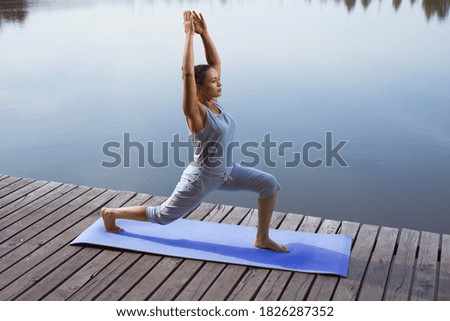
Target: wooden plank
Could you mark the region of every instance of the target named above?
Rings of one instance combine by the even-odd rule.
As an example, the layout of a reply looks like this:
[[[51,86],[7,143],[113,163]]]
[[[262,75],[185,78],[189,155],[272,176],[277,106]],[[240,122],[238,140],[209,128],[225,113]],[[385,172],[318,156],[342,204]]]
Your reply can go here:
[[[277,300],[292,274],[292,272],[279,270],[271,270],[268,276],[263,282],[261,286],[255,294],[254,300],[259,301],[272,301]],[[294,231],[298,229],[304,217],[303,215],[297,214],[287,213],[279,229],[293,230]]]
[[[285,287],[293,272],[278,270],[271,270],[269,274],[262,284],[260,288],[256,293],[254,300],[261,301],[274,301],[278,299],[282,291]],[[300,214],[296,214],[288,213],[279,228],[289,230],[294,230],[294,231],[298,229],[304,217],[304,216]]]
[[[268,276],[271,270],[270,269],[258,268],[250,267],[245,273],[240,280],[226,300],[233,301],[248,301],[253,299],[265,280]]]
[[[217,300],[227,300],[230,294],[238,284],[240,280],[244,278],[248,280],[253,279],[250,277],[246,277],[245,274],[248,270],[255,278],[262,274],[268,274],[269,270],[256,272],[257,268],[232,264],[228,264],[216,280],[207,291],[201,299],[206,301]],[[253,226],[257,226],[258,222],[258,212],[256,209],[252,209],[244,218],[239,225]],[[284,214],[279,212],[273,212],[270,228],[276,228],[282,221]],[[246,283],[244,280],[240,286],[241,288],[237,291],[242,291]],[[247,294],[243,294],[244,297]]]
[[[254,269],[250,267],[238,265],[234,265],[230,264],[225,267],[217,278],[203,296],[200,300],[205,301],[222,301],[226,300],[229,294],[233,289],[237,283],[248,269]],[[223,289],[223,292],[220,290]]]
[[[317,277],[317,274],[307,273],[294,273],[280,300],[305,300],[305,299],[310,291],[312,285]],[[324,220],[320,226],[317,232],[318,233],[335,234],[338,230],[341,224],[341,222],[333,220]],[[296,283],[298,285],[296,288]]]
[[[288,282],[287,286],[284,290],[279,300],[282,301],[304,301],[310,289],[310,287],[315,278],[315,274],[308,273],[294,272],[291,278]],[[292,298],[296,298],[296,300],[290,299]]]
[[[287,213],[282,223],[279,227],[280,228],[278,229],[295,231],[299,229],[302,222],[304,218],[304,215],[300,214]]]
[[[130,252],[116,252],[120,253],[110,264],[91,280],[82,288],[69,298],[70,301],[91,301],[95,299],[103,290],[109,286],[119,278],[127,269],[138,261],[143,255],[143,254],[134,253]]]
[[[35,264],[42,262],[44,253],[50,255],[59,250],[63,244],[67,244],[70,240],[66,239],[64,234],[60,233],[79,220],[81,218],[77,215],[81,213],[85,215],[90,211],[95,210],[95,206],[105,198],[110,198],[114,195],[110,192],[102,194],[101,197],[95,198],[91,201],[78,208],[78,210],[73,212],[47,230],[42,230],[42,232],[35,236],[18,248],[4,257],[1,260],[10,258],[12,263],[11,266],[2,273],[5,277],[0,280],[0,288],[5,286],[4,282],[11,281],[15,279],[22,274],[33,268]]]
[[[87,187],[79,187],[66,194],[65,197],[49,204],[50,206],[37,212],[37,215],[30,215],[8,227],[8,229],[2,231],[0,238],[0,243],[3,242],[0,246],[0,266],[3,266],[4,262],[3,256],[21,246],[28,240],[44,231],[54,224],[63,217],[74,211],[94,197],[105,190],[91,189]]]
[[[265,269],[263,268],[251,268],[246,273],[230,295],[226,300],[236,300],[247,301],[256,299],[259,290],[266,284],[266,287],[263,291],[271,291],[267,287],[272,287],[272,282],[274,277],[279,280],[280,278],[278,275],[279,273],[289,276],[291,272],[287,271]],[[283,215],[279,212],[277,216],[284,219],[278,227],[279,229],[296,230],[299,226],[303,218],[303,215],[298,215],[290,213]],[[273,220],[272,224],[277,225],[277,220]],[[270,275],[272,275],[267,284],[264,282],[268,279]],[[279,239],[274,241],[280,241]]]
[[[388,281],[386,287],[384,300],[393,301],[404,301],[408,300],[411,287],[416,255],[420,236],[420,232],[408,229],[402,229],[398,247],[393,263]]]
[[[149,271],[154,271],[149,273],[151,274],[160,273],[165,274],[170,272],[172,266],[177,266],[177,261],[181,259],[168,258],[163,262],[163,257],[157,255],[145,254],[137,254],[133,255],[137,257],[134,264],[130,266],[113,282],[107,287],[104,290],[101,294],[94,298],[95,300],[104,301],[116,301],[122,298],[129,290],[131,288],[137,284],[140,284],[141,281]]]
[[[311,232],[309,233],[317,232],[317,231],[319,228],[322,221],[323,220],[319,217],[311,216],[304,216],[304,218],[298,230],[300,232]]]
[[[175,299],[175,300],[188,301],[196,301],[201,299],[206,291],[208,290],[217,278],[225,269],[227,265],[223,263],[207,262],[185,287]],[[223,221],[223,223],[232,224],[239,224],[242,220],[251,210],[247,208],[235,207],[226,217]]]
[[[0,210],[0,229],[4,228],[4,226],[9,226],[2,222],[4,222],[8,220],[5,218],[13,213],[18,214],[17,211],[25,206],[38,199],[44,195],[54,190],[62,185],[61,183],[50,182],[42,186],[32,192],[26,194],[17,199],[6,206],[2,207]],[[9,217],[8,219],[12,220],[11,224],[19,219],[13,220]],[[14,218],[20,215],[13,215]]]
[[[173,274],[168,277],[160,286],[147,300],[165,301],[168,300],[173,300],[194,277],[197,273],[206,263],[205,261],[185,259],[180,265]],[[190,219],[196,219],[211,222],[220,222],[232,210],[231,206],[208,204],[210,209],[210,210],[207,216],[201,215],[194,215],[197,213],[194,213],[187,218]]]
[[[0,197],[7,195],[6,190],[4,190],[5,187],[15,182],[20,180],[22,178],[10,176],[0,181]]]
[[[340,233],[352,231],[357,236],[352,251],[348,278],[273,270],[185,259],[163,258],[156,256],[86,247],[67,246],[69,241],[97,219],[99,206],[114,200],[118,191],[77,187],[61,183],[32,180],[0,175],[0,269],[3,273],[0,279],[0,300],[68,300],[106,300],[135,299],[129,294],[145,280],[144,284],[151,286],[146,289],[142,288],[139,297],[143,299],[164,300],[332,300],[450,300],[450,235],[443,235],[441,244],[440,234],[402,229],[396,253],[394,251],[398,233],[396,229],[363,225],[357,235],[358,223],[343,222]],[[234,217],[236,209],[230,212],[230,206],[203,203],[200,207],[190,214],[189,219],[222,221],[253,226],[257,225],[257,210],[240,208],[242,212],[249,213],[238,220]],[[339,222],[317,218],[305,217],[300,227],[320,227],[319,232],[335,233]],[[276,213],[274,222],[280,223],[284,216],[282,228],[290,225],[286,223],[295,215]],[[79,189],[86,189],[82,194]]]
[[[211,203],[203,202],[200,206],[191,213],[183,218],[185,219],[203,221],[216,222],[220,222],[233,208],[230,206],[219,205]]]
[[[356,300],[366,268],[376,240],[378,230],[378,226],[368,225],[363,225],[358,234],[353,248],[351,254],[348,277],[346,278],[341,278],[338,283],[333,299],[339,301],[347,301]]]
[[[272,269],[262,268],[255,268],[257,267],[248,269],[244,275],[228,297],[227,300],[240,301],[246,301],[253,300],[265,280],[268,276]],[[281,228],[282,225],[284,229],[290,228],[295,229],[299,224],[291,225],[292,221],[291,219],[285,220],[287,215],[279,212],[273,212],[273,218],[271,224],[272,228]],[[283,240],[274,240],[277,242],[281,242]],[[279,255],[283,255],[282,253]]]
[[[124,297],[127,301],[130,298],[125,296],[134,288],[134,292],[144,296],[135,300],[145,300],[150,293],[155,290],[168,274],[170,274],[172,270],[168,270],[172,267],[172,269],[181,264],[182,260],[178,261],[171,258],[165,258],[159,255],[147,254],[138,261],[138,262],[128,269],[126,273],[120,277],[120,279],[105,290],[96,300],[118,300]],[[199,207],[194,210],[194,213],[198,213],[199,216],[204,216],[207,211],[202,203]],[[153,261],[153,265],[151,267],[141,263],[141,260],[150,260],[151,257]],[[128,282],[132,278],[127,275],[129,274],[133,274],[135,275],[134,279],[140,282]],[[161,271],[161,269],[165,271],[159,275],[157,271]],[[138,288],[145,286],[141,292]],[[151,277],[147,275],[151,273]],[[187,215],[192,215],[192,212]]]
[[[0,243],[7,241],[9,245],[14,246],[17,239],[22,241],[19,242],[23,242],[35,235],[31,234],[27,228],[29,228],[34,224],[44,219],[47,224],[47,220],[52,218],[54,213],[58,213],[57,210],[63,208],[67,204],[78,198],[85,193],[89,191],[90,188],[86,187],[79,187],[72,190],[63,196],[66,196],[53,201],[43,208],[32,211],[35,215],[22,216],[22,219],[8,226],[8,228],[2,231],[0,238]],[[3,256],[9,248],[7,245],[3,244],[0,247],[0,256]],[[48,216],[50,217],[46,220],[45,220]],[[39,233],[41,230],[37,230]]]
[[[0,208],[2,208],[28,194],[48,183],[47,181],[38,180],[38,181],[32,181],[28,184],[24,184],[24,186],[12,192],[5,196],[0,198]]]
[[[3,199],[18,191],[19,190],[35,181],[36,180],[32,179],[23,178],[10,184],[2,188],[0,192],[0,205],[2,200]]]
[[[78,296],[80,300],[84,297],[88,299],[93,298],[101,292],[103,288],[95,288],[98,285],[106,286],[110,271],[117,273],[116,269],[116,260],[122,263],[123,257],[119,258],[123,252],[114,250],[104,250],[100,247],[95,247],[101,254],[90,262],[81,270],[75,273],[48,296],[51,297],[58,297],[67,300],[74,296]],[[82,225],[74,229],[74,233],[79,234],[96,221],[100,215],[97,211],[81,222]],[[140,205],[149,199],[151,195],[145,194],[138,194],[126,202],[126,206]],[[124,204],[123,199],[116,200],[114,199],[107,203],[107,207],[118,207]],[[129,260],[133,260],[133,256],[125,256],[126,264],[130,264]],[[80,248],[80,246],[76,245],[69,248]],[[102,259],[100,262],[99,257]],[[127,257],[129,261],[126,261]]]
[[[73,274],[49,293],[43,297],[38,299],[53,301],[66,300],[75,293],[92,279],[111,262],[117,258],[121,253],[118,251],[110,251],[97,248],[90,248],[88,249],[98,251],[99,254],[92,260],[87,263],[83,268],[77,271],[73,270]],[[126,204],[139,205],[144,201],[148,199],[148,195],[141,199],[134,197],[137,193],[125,191],[127,192],[121,192],[106,204],[105,207],[120,207]],[[84,248],[79,252],[84,252]]]
[[[34,241],[41,239],[41,246],[27,257],[2,273],[8,281],[1,281],[9,284],[1,289],[0,299],[10,300],[16,297],[33,286],[48,274],[69,258],[81,250],[80,248],[66,246],[74,236],[71,232],[74,232],[73,224],[77,225],[77,222],[86,222],[85,218],[107,202],[117,194],[117,191],[104,191],[89,202],[85,203],[74,212],[63,219],[53,226],[37,236]],[[19,278],[9,276],[18,274]],[[35,262],[39,262],[36,266]]]
[[[7,216],[0,220],[0,228],[3,229],[29,215],[41,210],[45,206],[56,201],[60,197],[77,187],[74,185],[69,184],[65,184],[60,186],[48,193],[42,196],[39,196],[23,207],[19,208],[17,210],[13,208],[10,214],[7,209],[10,206],[0,209],[0,214]]]
[[[226,265],[222,263],[210,262],[206,262],[201,268],[195,275],[187,284],[183,290],[175,297],[174,301],[198,301],[203,295],[209,287],[217,278],[222,272],[225,269]],[[200,282],[203,280],[205,282]]]
[[[309,286],[314,278],[314,275],[309,273],[295,272],[291,272],[291,276],[287,283],[287,287],[278,289],[282,291],[281,295],[278,299],[283,301],[290,300],[288,301],[302,300],[305,294],[307,293]],[[305,216],[298,230],[301,232],[307,232],[312,233],[317,231],[321,223],[322,219],[318,217],[309,216]]]
[[[104,250],[100,250],[100,254],[71,276],[41,299],[45,301],[65,301],[67,300],[83,287],[90,286],[91,281],[93,285],[98,279],[96,279],[96,275],[107,268],[110,263],[116,260],[123,253],[118,251]]]
[[[437,300],[442,301],[450,301],[450,235],[444,234],[442,237],[441,255],[439,277],[439,284],[438,291]]]
[[[101,201],[104,196],[99,199],[94,199],[92,202],[84,204],[80,209],[79,205],[75,206],[76,203],[73,204],[75,208],[79,208],[75,211],[68,211],[69,215],[65,212],[59,213],[65,218],[48,228],[41,229],[40,232],[27,241],[22,243],[23,244],[0,259],[1,266],[9,271],[1,273],[8,276],[0,280],[0,288],[4,286],[4,282],[15,279],[21,272],[20,265],[29,270],[33,265],[34,260],[40,261],[40,257],[44,251],[50,248],[49,253],[53,253],[59,249],[63,245],[68,243],[68,240],[64,237],[67,235],[71,235],[71,229],[65,232],[70,234],[61,234],[62,230],[63,232],[92,211],[96,210],[95,206],[98,206],[98,202]],[[113,197],[112,192],[108,192],[104,195],[107,197]],[[14,268],[10,268],[14,265]]]
[[[230,213],[233,209],[233,206],[221,204],[217,204],[217,205],[213,207],[213,208],[207,216],[203,218],[199,217],[197,217],[194,215],[189,216],[188,219],[205,220],[203,221],[214,222],[222,222],[226,216],[230,214]]]
[[[19,301],[37,301],[50,292],[71,275],[75,271],[80,269],[91,260],[99,254],[98,249],[86,248],[81,250],[71,257],[62,262],[62,264],[41,279],[33,279],[33,286],[29,288],[18,296],[13,299]]]
[[[160,270],[161,268],[165,270],[164,276],[171,271],[166,270],[168,266],[172,266],[173,260],[169,257],[162,257],[161,255],[145,254],[138,262],[131,267],[115,282],[102,293],[96,300],[119,300],[134,288],[143,287],[145,291],[141,291],[134,289],[134,294],[138,293],[145,294],[145,297],[136,297],[135,300],[147,300],[152,288],[156,290],[161,284],[166,282],[162,275],[154,275],[157,272],[153,272],[153,275],[146,278],[146,275],[153,269],[156,271]],[[192,212],[188,213],[188,217],[195,215],[203,218],[215,205],[207,203],[203,203]],[[143,260],[152,260],[153,264],[152,266],[145,267],[145,265],[140,262]],[[145,280],[149,280],[152,285],[146,284]],[[130,282],[130,280],[141,280],[138,282]],[[185,260],[182,258],[180,264]],[[170,261],[167,264],[166,260]]]
[[[413,279],[413,284],[411,296],[411,300],[415,301],[418,300],[435,300],[435,291],[437,287],[437,262],[439,246],[439,234],[427,232],[421,232],[421,236],[417,261],[415,273]]]
[[[325,275],[321,274],[316,277],[308,295],[307,300],[310,301],[329,301],[332,297],[337,284],[340,278],[339,276]],[[360,223],[353,222],[343,221],[339,230],[339,234],[346,235],[352,237],[353,244],[357,234],[359,227]]]
[[[143,279],[121,299],[127,301],[131,300],[135,301],[140,297],[146,298],[150,296],[168,276],[172,274],[180,265],[184,260],[180,258],[170,257],[163,257],[154,267],[151,271],[147,273]],[[141,284],[146,284],[148,288],[143,287]]]
[[[159,287],[148,299],[154,301],[166,301],[173,300],[181,291],[187,283],[191,281],[198,271],[202,268],[205,263],[204,261],[188,260],[183,260],[181,264],[178,267]]]
[[[336,220],[324,219],[317,233],[326,234],[335,234],[338,232],[341,225],[341,222]]]
[[[147,271],[152,268],[154,261],[153,255],[148,255],[148,257],[144,259],[144,254],[127,251],[117,250],[106,250],[109,252],[116,252],[121,253],[119,257],[111,261],[109,265],[104,269],[98,272],[92,279],[69,298],[69,300],[94,300],[100,296],[103,292],[116,282],[121,282],[123,281],[118,281],[125,272],[136,264],[141,259],[142,269]],[[127,203],[125,206],[142,205],[150,205],[155,206],[161,204],[167,198],[154,196],[149,199],[150,195],[146,194],[139,194],[136,198],[131,200],[131,203]],[[144,196],[147,196],[144,202]],[[116,261],[120,258],[119,262]]]
[[[254,299],[256,301],[276,301],[280,299],[281,294],[291,278],[293,273],[291,272],[279,270],[271,270],[268,276],[264,281],[261,287],[257,293]]]
[[[179,268],[184,261],[184,259],[176,259],[169,257],[164,257],[161,261],[147,276],[124,297],[124,300],[145,300],[151,297],[159,288],[163,282],[170,278],[171,274],[175,272],[175,270]],[[210,212],[212,208],[208,206]]]
[[[16,300],[39,300],[49,293],[66,279],[91,260],[101,253],[101,249],[91,248],[82,248],[82,249],[58,267],[48,274],[37,283],[19,296]],[[133,194],[127,193],[122,193],[117,195],[107,203],[116,202],[124,202],[124,198],[126,199],[130,198]]]
[[[382,300],[393,256],[398,234],[398,229],[386,227],[382,227],[378,236],[375,248],[370,260],[361,288],[358,298],[358,300],[365,301],[380,301]]]

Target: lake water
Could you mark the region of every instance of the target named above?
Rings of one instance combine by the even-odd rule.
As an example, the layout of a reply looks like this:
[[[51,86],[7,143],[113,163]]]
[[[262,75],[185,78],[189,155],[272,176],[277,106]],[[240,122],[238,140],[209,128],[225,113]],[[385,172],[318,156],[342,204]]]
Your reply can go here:
[[[10,175],[169,196],[184,169],[175,163],[175,150],[169,147],[167,167],[155,164],[164,160],[164,147],[177,139],[185,143],[188,139],[185,121],[181,108],[182,83],[180,70],[184,43],[182,13],[186,8],[202,12],[222,59],[223,94],[220,103],[237,120],[236,141],[257,143],[244,154],[234,149],[235,161],[261,160],[255,166],[276,176],[282,187],[275,210],[341,220],[450,233],[450,25],[448,19],[450,1],[369,1],[250,1],[161,1],[89,0],[5,1],[0,1],[0,172]],[[248,192],[214,192],[204,201],[256,208],[256,195]],[[120,147],[108,149],[123,158],[119,166],[107,168],[114,158],[105,154],[102,147],[110,141]],[[142,145],[144,167],[139,166],[139,147],[131,147],[128,167],[124,161],[127,141]],[[205,63],[200,40],[197,36],[195,46],[195,63]],[[181,148],[180,160],[188,161],[189,148]],[[268,137],[276,147],[267,149],[263,143]],[[298,155],[301,163],[292,164]]]

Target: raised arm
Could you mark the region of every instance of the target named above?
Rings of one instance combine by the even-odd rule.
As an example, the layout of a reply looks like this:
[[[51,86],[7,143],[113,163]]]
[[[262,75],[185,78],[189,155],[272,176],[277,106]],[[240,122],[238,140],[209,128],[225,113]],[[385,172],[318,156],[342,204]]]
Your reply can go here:
[[[208,32],[206,23],[201,13],[199,15],[193,10],[194,18],[195,32],[201,36],[204,47],[205,52],[205,56],[208,64],[214,68],[218,72],[220,77],[221,71],[221,63],[219,55],[217,50]]]
[[[195,32],[193,14],[189,11],[184,11],[184,27],[186,35],[185,45],[183,59],[183,65],[182,69],[183,75],[183,110],[189,127],[191,131],[196,132],[203,128],[203,123],[201,114],[199,108],[196,89],[194,66],[194,55],[193,44]]]

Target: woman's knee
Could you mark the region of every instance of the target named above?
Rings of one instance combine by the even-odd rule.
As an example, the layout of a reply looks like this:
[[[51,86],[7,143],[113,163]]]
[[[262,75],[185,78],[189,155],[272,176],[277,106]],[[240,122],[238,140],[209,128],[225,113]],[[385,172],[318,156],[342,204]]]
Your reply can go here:
[[[153,223],[156,223],[162,225],[166,225],[171,223],[181,218],[189,213],[197,207],[201,202],[205,195],[201,194],[197,194],[185,193],[185,191],[176,191],[159,206],[148,206],[146,210],[148,220]]]
[[[161,225],[167,225],[171,223],[185,215],[188,211],[187,209],[185,210],[172,211],[168,212],[166,206],[162,205],[159,206],[148,206],[146,212],[149,222],[155,223]]]
[[[162,220],[161,213],[161,205],[157,206],[148,206],[146,210],[146,212],[147,218],[149,222],[158,224],[163,225],[165,225],[171,223],[171,221],[169,220]]]
[[[265,172],[263,184],[263,188],[260,192],[259,194],[259,198],[262,199],[270,196],[277,192],[281,189],[281,187],[278,181],[274,175]]]

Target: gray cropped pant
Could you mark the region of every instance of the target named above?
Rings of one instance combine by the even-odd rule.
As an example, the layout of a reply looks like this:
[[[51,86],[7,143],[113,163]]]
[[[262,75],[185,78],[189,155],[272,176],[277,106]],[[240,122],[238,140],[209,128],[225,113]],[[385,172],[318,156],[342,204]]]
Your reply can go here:
[[[226,190],[230,191],[245,190],[253,191],[259,194],[260,200],[267,197],[277,192],[281,188],[277,180],[273,175],[257,169],[248,167],[243,167],[238,164],[233,162],[232,167],[228,167],[222,175],[210,172],[200,167],[190,164],[186,168],[183,173],[171,196],[159,206],[147,206],[146,213],[149,221],[158,224],[168,224],[188,213],[198,206],[204,198],[211,192],[215,190]]]

